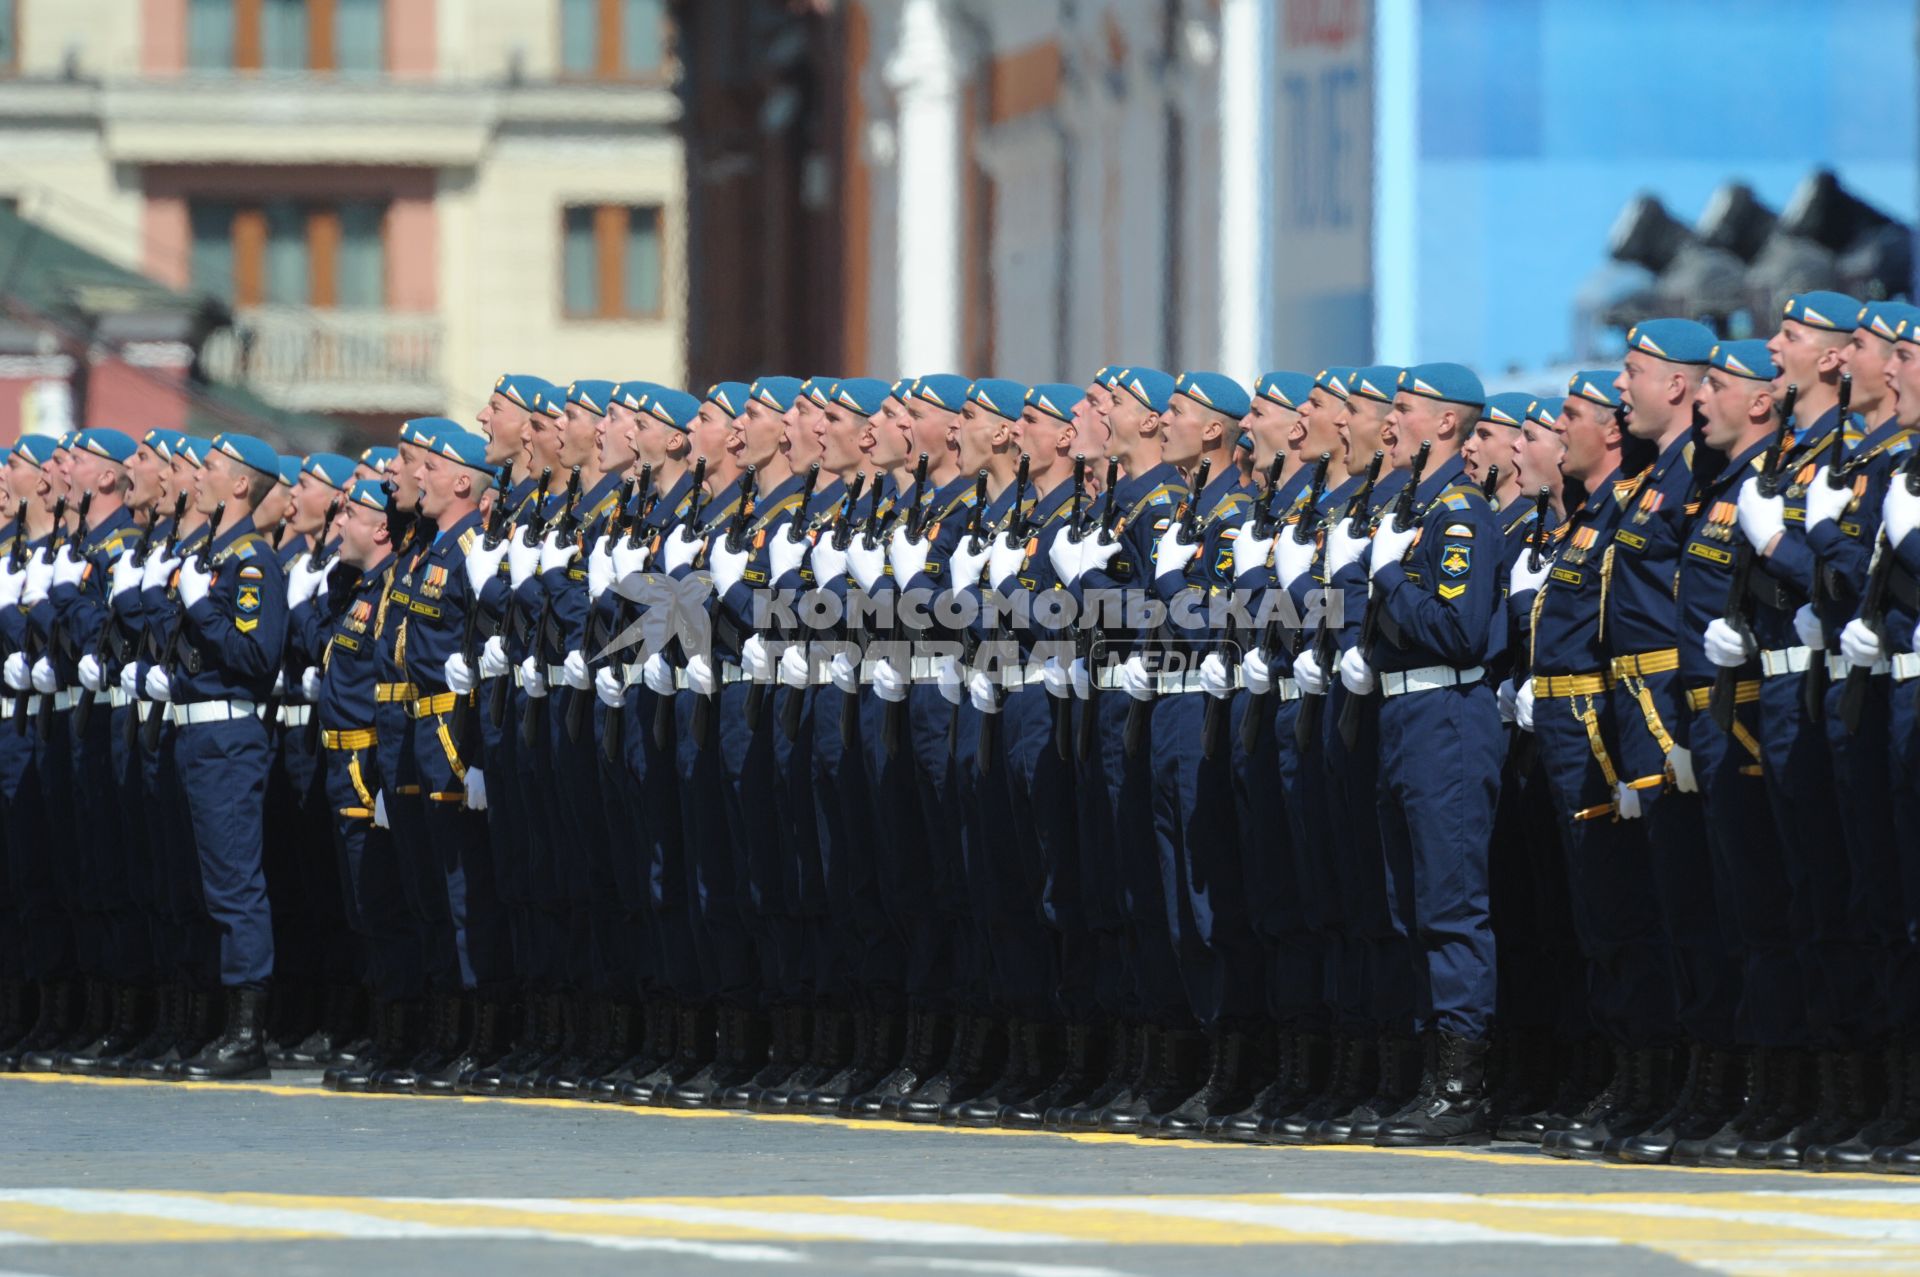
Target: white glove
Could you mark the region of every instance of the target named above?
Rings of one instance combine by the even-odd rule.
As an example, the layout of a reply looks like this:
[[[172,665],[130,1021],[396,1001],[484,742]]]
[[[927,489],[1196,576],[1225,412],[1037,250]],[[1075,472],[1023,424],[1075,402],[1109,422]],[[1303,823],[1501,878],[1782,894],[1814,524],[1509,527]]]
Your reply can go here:
[[[163,557],[156,552],[148,561],[142,572],[141,589],[164,588],[169,580],[173,571],[180,566],[181,559],[177,557]]]
[[[301,555],[292,566],[288,582],[288,608],[299,606],[323,592],[330,570],[328,566],[313,567],[313,555]]]
[[[276,698],[285,696],[285,670],[281,669],[276,671],[270,695]]]
[[[488,802],[484,771],[478,767],[468,767],[465,778],[465,805],[468,810],[483,811],[487,810]]]
[[[773,671],[773,660],[762,635],[752,634],[743,642],[741,652],[741,665],[747,677],[754,683],[771,682]]]
[[[1241,662],[1242,683],[1253,696],[1263,696],[1270,692],[1274,683],[1273,670],[1265,652],[1257,647],[1247,650]]]
[[[788,534],[800,528],[797,519],[771,538],[768,543],[769,565],[771,579],[776,582],[798,571],[805,560],[812,543],[806,535],[794,536]]]
[[[144,571],[144,566],[136,562],[134,552],[130,547],[116,559],[113,567],[110,588],[111,597],[117,598],[129,591],[140,587]]]
[[[614,579],[614,568],[610,543],[611,538],[604,535],[596,538],[588,557],[588,590],[590,599],[598,600],[612,584]]]
[[[1067,668],[1061,665],[1057,657],[1048,657],[1042,666],[1043,686],[1049,695],[1057,699],[1066,699],[1072,695],[1071,679]]]
[[[139,681],[139,674],[137,664],[130,662],[122,667],[119,678],[119,687],[123,694],[131,699],[138,695]]]
[[[8,687],[14,691],[25,692],[31,690],[31,666],[23,652],[15,652],[7,656],[4,665],[4,679]]]
[[[534,656],[529,656],[522,661],[520,668],[524,690],[527,696],[537,699],[548,695],[549,690],[544,673]]]
[[[17,572],[0,565],[0,606],[15,606],[20,602],[24,590],[26,578],[24,570]]]
[[[451,692],[463,695],[472,691],[475,684],[473,671],[463,653],[457,651],[450,654],[446,659],[443,666],[443,674],[446,685]]]
[[[996,714],[1002,711],[1002,704],[998,697],[996,685],[991,675],[981,671],[971,671],[968,676],[967,683],[969,699],[977,712],[984,714]]]
[[[1691,758],[1690,749],[1676,745],[1668,752],[1666,760],[1673,779],[1675,791],[1682,793],[1698,793],[1699,789]]]
[[[183,607],[189,609],[206,598],[212,583],[212,574],[200,569],[197,558],[182,564],[178,579],[179,598]]]
[[[1223,657],[1217,652],[1204,656],[1199,669],[1200,681],[1203,692],[1218,699],[1229,699],[1234,690],[1230,671]]]
[[[1080,546],[1079,559],[1080,575],[1095,568],[1104,570],[1108,564],[1120,551],[1123,542],[1117,537],[1103,543],[1096,533],[1088,537]]]
[[[1083,548],[1094,539],[1090,536],[1084,540],[1076,542],[1069,533],[1063,531],[1052,538],[1048,548],[1049,563],[1057,579],[1065,585],[1071,585],[1077,580],[1083,569]]]
[[[1248,574],[1265,565],[1270,554],[1274,552],[1277,536],[1260,537],[1254,533],[1253,526],[1251,522],[1245,524],[1233,544],[1233,575],[1236,583]],[[1282,529],[1279,533],[1291,541],[1291,536]],[[1312,544],[1310,540],[1307,549],[1311,552]]]
[[[700,696],[713,696],[716,686],[716,681],[711,659],[704,654],[693,654],[688,657],[685,669],[686,681],[690,690]]]
[[[1625,781],[1617,781],[1615,787],[1615,805],[1618,818],[1622,820],[1638,819],[1642,814],[1640,794]]]
[[[29,557],[25,570],[25,585],[20,601],[30,608],[47,599],[52,582],[53,568],[45,548]]]
[[[809,663],[806,651],[800,643],[791,643],[783,648],[777,666],[777,679],[780,684],[796,690],[804,688],[809,684]]]
[[[1496,702],[1502,723],[1510,724],[1516,721],[1515,707],[1518,691],[1512,679],[1508,678],[1501,681],[1496,691]]]
[[[1184,573],[1188,566],[1198,555],[1202,546],[1202,538],[1197,535],[1192,543],[1182,543],[1181,536],[1184,521],[1174,520],[1160,537],[1154,552],[1156,579]]]
[[[517,588],[533,577],[540,569],[542,549],[539,543],[529,546],[525,544],[525,535],[517,533],[510,540],[507,547],[507,558],[509,569],[509,582],[512,587]]]
[[[542,574],[552,571],[566,569],[579,553],[579,545],[571,540],[562,542],[560,531],[556,529],[548,534],[541,546],[539,569]]]
[[[165,668],[157,665],[149,668],[145,680],[146,699],[159,702],[166,702],[171,700],[170,678]],[[8,682],[12,685],[11,657],[8,669]]]
[[[821,535],[812,545],[808,557],[816,585],[824,586],[831,581],[845,578],[851,573],[850,550],[834,546],[831,533]],[[876,581],[884,571],[884,548],[877,547],[868,554],[878,558],[877,566],[871,559],[866,563]],[[862,586],[869,591],[870,587]]]
[[[591,686],[591,681],[583,652],[575,648],[567,653],[562,664],[564,681],[567,686],[578,691],[588,690]]]
[[[1854,618],[1844,627],[1840,636],[1840,649],[1852,667],[1870,668],[1885,657],[1884,646],[1877,633],[1860,618]]]
[[[963,536],[956,545],[949,562],[951,587],[959,590],[982,584],[991,554],[991,542],[983,539],[976,544],[973,538]]]
[[[954,706],[958,706],[965,695],[965,684],[956,658],[950,655],[939,657],[936,668],[936,684],[941,694]]]
[[[1816,472],[1807,488],[1804,500],[1805,528],[1809,532],[1820,523],[1832,522],[1840,518],[1852,501],[1853,489],[1851,482],[1843,482],[1838,489],[1830,487],[1827,481],[1828,467],[1822,466]]]
[[[53,586],[70,585],[77,585],[85,575],[86,561],[75,556],[72,544],[67,544],[52,564],[52,582]]]
[[[384,798],[384,791],[378,791],[375,796],[372,817],[372,824],[377,828],[386,829],[390,828]]]
[[[487,549],[484,536],[476,540],[466,557],[464,565],[470,588],[477,596],[488,583],[497,578],[501,564],[507,559],[513,544],[519,537],[510,535],[497,546],[491,549]]]
[[[1784,498],[1779,495],[1768,497],[1762,495],[1758,482],[1748,482],[1742,485],[1736,504],[1739,528],[1757,553],[1763,553],[1770,542],[1785,529]]]
[[[1909,535],[1920,527],[1920,496],[1908,492],[1906,483],[1897,481],[1889,486],[1881,511],[1890,545],[1896,547]]]
[[[728,548],[726,534],[715,536],[708,557],[708,566],[713,576],[713,587],[716,595],[723,596],[743,579],[751,557],[751,551],[744,548],[737,552]]]
[[[888,554],[895,579],[902,587],[924,571],[931,547],[930,538],[915,540],[908,537],[904,528],[898,528],[889,539]],[[956,555],[965,552],[966,537],[961,537],[961,547],[956,550]],[[871,588],[862,580],[863,588]]]
[[[1026,547],[1024,542],[1016,543],[1011,532],[1003,532],[990,544],[987,583],[996,587],[1017,576],[1026,559]]]
[[[1826,644],[1824,627],[1809,602],[1797,609],[1793,617],[1793,624],[1796,635],[1802,645],[1813,649],[1824,650]]]
[[[1516,724],[1524,731],[1531,732],[1535,730],[1535,714],[1536,694],[1534,678],[1529,677],[1521,686],[1515,698],[1514,710]]]
[[[611,549],[610,554],[614,583],[625,582],[636,573],[644,571],[650,556],[650,547],[645,541],[636,546],[630,543],[630,538],[621,537]]]
[[[657,695],[671,697],[676,691],[673,668],[667,661],[664,654],[656,652],[647,658],[642,667],[642,680],[646,687]]]
[[[1297,542],[1291,532],[1283,530],[1273,546],[1274,578],[1284,590],[1310,573],[1317,547],[1314,539],[1310,538],[1304,543]],[[1236,573],[1242,565],[1241,548],[1237,544],[1235,553]]]
[[[1546,581],[1551,569],[1551,559],[1544,555],[1540,557],[1538,570],[1532,569],[1528,564],[1533,555],[1523,551],[1516,560],[1509,576],[1509,595],[1515,598],[1538,590]]]
[[[1370,537],[1352,535],[1349,530],[1351,519],[1337,519],[1327,535],[1326,546],[1326,569],[1329,580],[1342,569],[1360,561],[1371,543]]]
[[[304,699],[310,702],[315,702],[319,700],[322,688],[322,673],[318,666],[308,666],[303,671],[301,678],[301,689]]]
[[[107,686],[107,676],[100,668],[100,662],[91,651],[80,659],[80,685],[90,692],[96,692]]]
[[[507,674],[511,667],[503,637],[496,634],[488,638],[482,648],[479,661],[479,672],[482,679],[499,677]]]
[[[689,526],[683,522],[664,541],[662,551],[665,570],[669,573],[676,573],[689,566],[697,555],[704,542],[693,534]]]
[[[1330,684],[1327,673],[1321,668],[1315,647],[1309,644],[1293,661],[1293,675],[1303,694],[1319,696],[1327,694]]]
[[[1356,646],[1344,652],[1340,662],[1340,674],[1342,683],[1350,693],[1359,696],[1366,696],[1372,693],[1376,684],[1375,674],[1360,648]]]
[[[1136,655],[1130,657],[1118,667],[1117,680],[1123,692],[1136,701],[1148,702],[1154,699],[1156,692],[1155,681],[1140,656]]]
[[[909,693],[910,681],[888,658],[881,658],[875,662],[872,668],[872,686],[881,700],[892,703],[896,703],[905,700]]]
[[[859,664],[845,649],[834,653],[828,668],[829,676],[837,689],[846,694],[857,694],[859,686]]]
[[[1717,618],[1708,625],[1703,637],[1705,654],[1712,663],[1723,668],[1736,668],[1743,665],[1753,656],[1756,649],[1753,643],[1742,635],[1724,618]]]
[[[1075,657],[1068,668],[1069,681],[1076,699],[1086,700],[1090,697],[1092,683],[1091,672],[1086,658]]]
[[[596,694],[602,703],[613,709],[619,708],[625,703],[625,680],[622,672],[609,667],[603,667],[595,673],[594,686]]]
[[[1402,530],[1394,527],[1392,519],[1384,520],[1373,536],[1369,573],[1370,577],[1377,577],[1388,565],[1401,563],[1411,547],[1418,531],[1417,525]]]

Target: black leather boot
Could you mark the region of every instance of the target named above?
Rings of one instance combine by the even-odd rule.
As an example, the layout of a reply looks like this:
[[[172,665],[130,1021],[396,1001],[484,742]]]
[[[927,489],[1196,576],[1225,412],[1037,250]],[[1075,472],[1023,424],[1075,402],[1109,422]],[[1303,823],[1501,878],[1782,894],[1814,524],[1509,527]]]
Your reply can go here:
[[[1815,1169],[1838,1171],[1874,1171],[1874,1158],[1881,1149],[1894,1150],[1920,1138],[1920,1048],[1904,1043],[1888,1049],[1885,1060],[1887,1100],[1877,1118],[1847,1141],[1826,1146],[1819,1161],[1809,1157],[1808,1164]]]
[[[1595,1106],[1606,1107],[1615,1102],[1611,1088],[1618,1071],[1614,1048],[1593,1037],[1559,1041],[1550,1052],[1550,1068],[1557,1085],[1548,1101],[1531,1112],[1506,1111],[1500,1119],[1496,1133],[1498,1140],[1539,1144],[1549,1131],[1561,1129]]]
[[[144,1039],[153,1021],[151,993],[145,988],[124,984],[116,989],[114,995],[114,1013],[107,1032],[99,1039],[78,1051],[70,1053],[64,1059],[62,1071],[83,1075],[101,1076],[110,1074],[110,1064]]]
[[[806,1007],[795,1005],[780,1005],[770,1010],[767,1015],[768,1056],[749,1079],[720,1093],[712,1107],[736,1110],[753,1109],[763,1094],[784,1090],[804,1064],[811,1044],[811,1016]]]
[[[1801,1170],[1809,1149],[1843,1142],[1859,1132],[1884,1101],[1874,1055],[1858,1051],[1823,1053],[1814,1113],[1771,1144],[1766,1152],[1765,1165],[1771,1169]]]
[[[147,1033],[117,1055],[102,1062],[98,1076],[128,1076],[143,1061],[163,1055],[181,1033],[187,999],[185,987],[174,984],[163,984],[153,991],[153,1011]]]
[[[1246,1073],[1248,1092],[1247,1102],[1234,1112],[1215,1112],[1203,1125],[1201,1136],[1210,1139],[1222,1139],[1229,1123],[1247,1120],[1284,1080],[1291,1063],[1284,1052],[1290,1050],[1293,1035],[1284,1033],[1275,1025],[1263,1024],[1248,1033]],[[1283,1051],[1283,1035],[1288,1045]],[[1257,1116],[1251,1122],[1257,1128]]]
[[[103,981],[88,979],[83,984],[72,1008],[63,1035],[39,1049],[28,1051],[21,1056],[19,1067],[20,1072],[50,1073],[59,1071],[62,1061],[72,1052],[83,1049],[102,1036],[111,1020],[112,1002],[109,988]]]
[[[867,1008],[860,1008],[852,1013],[853,1053],[846,1064],[804,1096],[796,1096],[790,1106],[794,1110],[825,1116],[837,1115],[842,1101],[867,1091],[897,1059],[899,1046],[897,1036],[880,1033],[881,1022],[887,1018]]]
[[[460,1033],[460,1046],[437,1069],[419,1073],[413,1088],[416,1094],[443,1096],[459,1094],[461,1079],[474,1076],[486,1061],[498,1055],[501,1049],[503,1007],[497,997],[468,994],[460,998],[455,1023],[463,1027]]]
[[[416,1092],[422,1079],[436,1073],[457,1055],[465,1030],[465,1009],[459,995],[441,994],[429,999],[423,1038],[417,1051],[406,1060],[396,1062],[376,1075],[371,1090],[382,1093],[405,1094]]]
[[[677,1003],[661,1003],[658,1020],[650,1023],[651,1044],[647,1053],[654,1064],[630,1081],[619,1084],[614,1097],[617,1102],[630,1105],[650,1105],[655,1092],[673,1083],[675,1064],[679,1057],[679,1037],[685,1009]]]
[[[1098,1128],[1098,1115],[1110,1103],[1130,1089],[1133,1082],[1145,1068],[1147,1049],[1146,1031],[1144,1027],[1119,1020],[1110,1026],[1107,1047],[1109,1065],[1106,1075],[1078,1104],[1061,1106],[1048,1112],[1043,1119],[1047,1128],[1057,1130],[1090,1130]]]
[[[218,1023],[223,1007],[215,1001],[213,990],[189,985],[182,993],[177,1035],[160,1054],[129,1061],[124,1070],[125,1076],[164,1079],[176,1074],[182,1061],[195,1055],[218,1035]]]
[[[897,1118],[899,1104],[936,1071],[950,1050],[954,1025],[949,1017],[925,1011],[911,1011],[908,1016],[904,1044],[898,1064],[887,1072],[867,1090],[842,1108],[843,1115],[859,1119]]]
[[[1382,1121],[1406,1108],[1419,1092],[1426,1071],[1425,1044],[1418,1038],[1388,1033],[1380,1037],[1375,1048],[1375,1087],[1372,1093],[1352,1107],[1315,1122],[1308,1130],[1305,1142],[1371,1144]]]
[[[899,1118],[904,1121],[925,1124],[938,1123],[946,1106],[972,1098],[986,1085],[1002,1044],[998,1040],[998,1026],[989,1016],[961,1016],[954,1038],[952,1050],[942,1068],[899,1102]]]
[[[1615,1105],[1587,1121],[1575,1123],[1543,1137],[1541,1148],[1547,1155],[1565,1158],[1601,1158],[1608,1143],[1638,1135],[1659,1121],[1670,1109],[1673,1095],[1671,1084],[1674,1054],[1672,1048],[1640,1046],[1626,1051],[1626,1082]]]
[[[1440,1031],[1437,1035],[1438,1069],[1435,1088],[1423,1107],[1383,1121],[1375,1139],[1375,1147],[1483,1145],[1492,1141],[1485,1109],[1485,1065],[1488,1043]]]
[[[682,1082],[699,1074],[713,1065],[718,1054],[717,1017],[714,1009],[705,1007],[682,1007],[676,1029],[676,1054],[663,1071],[662,1080],[649,1086],[645,1078],[633,1088],[638,1092],[644,1088],[645,1100],[630,1101],[664,1107],[669,1105],[671,1091]]]
[[[612,1035],[612,1006],[603,999],[586,994],[573,1000],[574,1013],[578,1018],[578,1028],[572,1046],[541,1080],[541,1091],[549,1099],[581,1099],[583,1090],[590,1090],[593,1080],[601,1072],[612,1068],[618,1061],[609,1059]]]
[[[1803,1051],[1783,1049],[1763,1049],[1754,1051],[1749,1062],[1748,1099],[1739,1112],[1700,1148],[1697,1165],[1728,1167],[1738,1166],[1741,1149],[1751,1142],[1758,1142],[1760,1158],[1773,1140],[1791,1130],[1801,1112],[1808,1075],[1808,1057]],[[1694,1164],[1682,1160],[1682,1149],[1675,1148],[1674,1164]]]
[[[617,1100],[620,1088],[657,1068],[670,1054],[670,1050],[661,1050],[660,1021],[669,1014],[665,1003],[656,1000],[644,1003],[633,1017],[637,1039],[632,1045],[631,1053],[614,1068],[603,1073],[594,1080],[590,1096],[594,1102],[612,1102]]]
[[[803,1111],[813,1090],[843,1068],[850,1059],[852,1052],[852,1021],[850,1013],[838,1008],[818,1008],[812,1014],[812,1034],[804,1063],[791,1074],[783,1084],[762,1090],[751,1107],[755,1112],[772,1113]]]
[[[1217,1030],[1207,1035],[1208,1064],[1206,1077],[1199,1087],[1169,1110],[1143,1120],[1139,1133],[1145,1138],[1195,1138],[1201,1136],[1209,1119],[1242,1110],[1251,1101],[1253,1090],[1250,1080],[1250,1047],[1248,1034],[1237,1030]]]
[[[270,1076],[264,1025],[267,1001],[266,989],[258,987],[228,988],[226,995],[226,1029],[220,1036],[177,1066],[178,1072],[169,1074],[189,1082],[224,1081],[266,1078]]]
[[[367,1052],[354,1063],[331,1067],[322,1074],[322,1086],[328,1089],[348,1093],[360,1093],[372,1090],[377,1077],[386,1070],[411,1058],[418,1048],[417,1040],[424,1011],[421,1003],[409,1000],[393,1000],[376,1005],[374,1038]]]
[[[549,1098],[571,1096],[571,1085],[580,1075],[598,1046],[603,1031],[595,1013],[595,1000],[584,994],[572,993],[561,999],[563,1033],[558,1052],[535,1070],[529,1070],[515,1093],[533,1098]]]
[[[1731,1119],[1739,1104],[1738,1084],[1743,1074],[1743,1058],[1738,1052],[1709,1048],[1696,1043],[1690,1048],[1687,1075],[1670,1111],[1643,1131],[1609,1143],[1605,1151],[1606,1160],[1632,1164],[1663,1164],[1673,1161],[1677,1150],[1685,1146],[1695,1160],[1707,1141]]]
[[[1315,1126],[1334,1116],[1351,1112],[1378,1089],[1378,1041],[1369,1035],[1337,1036],[1334,1043],[1333,1067],[1328,1075],[1325,1087],[1293,1112],[1262,1128],[1262,1135],[1266,1142],[1296,1144],[1312,1143]]]
[[[32,1028],[35,1020],[32,988],[27,981],[9,978],[0,981],[0,1058],[25,1038]],[[0,1071],[7,1071],[4,1066],[0,1066]]]
[[[528,1069],[537,1065],[558,1042],[559,1034],[557,1001],[546,993],[528,992],[522,1000],[518,1027],[511,1046],[500,1059],[476,1071],[461,1087],[467,1094],[491,1095],[511,1092]]]
[[[1146,1117],[1172,1110],[1198,1087],[1196,1060],[1202,1041],[1197,1033],[1189,1030],[1164,1029],[1156,1026],[1149,1029],[1146,1067],[1127,1093],[1110,1103],[1100,1114],[1100,1130],[1117,1134],[1136,1134]]]
[[[698,1109],[709,1107],[728,1090],[749,1079],[766,1058],[766,1041],[762,1022],[746,1008],[721,1007],[716,1014],[716,1037],[712,1061],[665,1092],[665,1103],[675,1108]]]
[[[1920,1174],[1920,1046],[1909,1044],[1901,1049],[1902,1064],[1900,1089],[1905,1102],[1903,1114],[1898,1121],[1889,1120],[1865,1163],[1861,1163],[1850,1149],[1844,1166],[1880,1173]],[[1836,1153],[1829,1153],[1829,1169],[1842,1169],[1835,1162]],[[1911,1136],[1903,1142],[1898,1139],[1904,1132]]]
[[[1087,1023],[1077,1022],[1065,1026],[1061,1033],[1061,1068],[1037,1090],[1022,1099],[1005,1104],[998,1117],[999,1126],[1017,1129],[1041,1129],[1049,1110],[1074,1104],[1091,1091],[1103,1070],[1100,1049],[1105,1042]]]
[[[54,980],[39,984],[34,1024],[8,1050],[0,1054],[0,1071],[21,1071],[24,1058],[63,1040],[70,1031],[73,1015],[74,989],[70,981]]]
[[[574,1097],[589,1100],[599,1098],[599,1084],[601,1080],[623,1068],[637,1049],[641,1020],[636,1007],[630,1002],[608,1000],[604,1006],[605,1028],[600,1055],[590,1062],[583,1080]]]
[[[1012,1018],[1005,1026],[1006,1052],[1002,1065],[972,1099],[952,1102],[943,1110],[942,1123],[978,1128],[997,1125],[1001,1107],[1021,1095],[1026,1075],[1033,1070],[1027,1057],[1033,1041],[1026,1035],[1030,1022]]]

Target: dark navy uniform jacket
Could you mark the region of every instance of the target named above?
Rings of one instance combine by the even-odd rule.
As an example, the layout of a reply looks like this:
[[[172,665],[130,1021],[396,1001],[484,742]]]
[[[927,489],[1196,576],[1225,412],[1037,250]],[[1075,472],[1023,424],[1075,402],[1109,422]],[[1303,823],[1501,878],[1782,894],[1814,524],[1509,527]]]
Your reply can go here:
[[[324,729],[335,731],[371,728],[375,714],[375,686],[380,676],[375,627],[393,557],[391,553],[365,572],[356,587],[336,599],[333,591],[301,605],[294,613],[294,627],[304,643],[318,651],[323,676],[316,712]]]
[[[1531,602],[1531,666],[1535,674],[1592,674],[1606,669],[1608,647],[1601,637],[1605,558],[1624,514],[1623,500],[1632,492],[1633,480],[1619,480],[1616,471],[1597,484],[1584,503],[1570,515],[1547,579]]]
[[[465,570],[465,556],[481,536],[481,515],[474,509],[444,532],[424,524],[418,534],[424,549],[396,570],[388,590],[387,624],[397,629],[394,641],[397,662],[403,664],[422,698],[445,691],[445,662],[463,645],[466,617],[472,594]]]
[[[1498,579],[1504,537],[1497,516],[1456,455],[1443,462],[1432,475],[1423,477],[1418,495],[1426,500],[1417,538],[1404,564],[1385,565],[1373,578],[1379,586],[1378,603],[1399,629],[1397,643],[1383,636],[1374,653],[1375,668],[1384,673],[1441,665],[1463,670],[1489,663],[1506,649],[1506,625],[1495,624],[1506,584]]]
[[[263,702],[270,696],[286,639],[288,623],[285,578],[270,543],[247,517],[213,540],[210,566],[214,578],[207,596],[185,611],[186,636],[200,655],[198,671],[172,677],[173,699],[179,703],[239,699]]]
[[[1704,631],[1713,620],[1727,617],[1732,570],[1745,537],[1738,528],[1737,501],[1742,486],[1757,477],[1769,443],[1764,439],[1732,457],[1716,477],[1698,488],[1696,512],[1682,550],[1676,589],[1675,640],[1679,649],[1680,685],[1691,688],[1712,685],[1719,670],[1704,654]],[[1740,672],[1743,679],[1759,678],[1757,656]]]

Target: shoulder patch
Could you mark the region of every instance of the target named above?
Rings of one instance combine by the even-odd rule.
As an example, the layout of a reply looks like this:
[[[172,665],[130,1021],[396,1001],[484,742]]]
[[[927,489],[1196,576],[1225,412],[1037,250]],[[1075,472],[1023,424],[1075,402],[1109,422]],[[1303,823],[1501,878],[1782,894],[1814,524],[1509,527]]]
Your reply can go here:
[[[458,546],[463,554],[470,552],[479,535],[478,529],[470,528],[458,538]]]
[[[1448,538],[1463,538],[1470,539],[1474,537],[1474,530],[1470,524],[1462,523],[1450,523],[1443,528],[1442,536]]]
[[[244,582],[257,582],[264,579],[264,572],[259,566],[250,564],[240,567],[238,574],[238,579]]]

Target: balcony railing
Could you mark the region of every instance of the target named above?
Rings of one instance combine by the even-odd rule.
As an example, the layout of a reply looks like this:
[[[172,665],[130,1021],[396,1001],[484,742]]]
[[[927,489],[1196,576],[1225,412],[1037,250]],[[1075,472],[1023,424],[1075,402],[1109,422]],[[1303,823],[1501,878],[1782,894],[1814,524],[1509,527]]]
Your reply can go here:
[[[201,352],[204,371],[213,379],[244,386],[277,405],[293,410],[316,412],[435,412],[444,407],[443,326],[437,315],[277,306],[265,306],[238,311],[232,326],[210,335]]]

